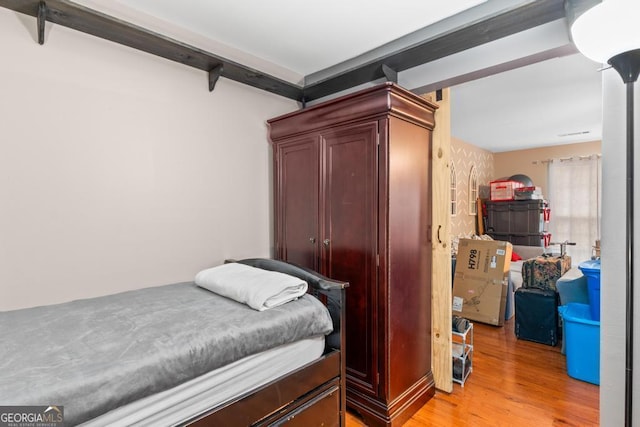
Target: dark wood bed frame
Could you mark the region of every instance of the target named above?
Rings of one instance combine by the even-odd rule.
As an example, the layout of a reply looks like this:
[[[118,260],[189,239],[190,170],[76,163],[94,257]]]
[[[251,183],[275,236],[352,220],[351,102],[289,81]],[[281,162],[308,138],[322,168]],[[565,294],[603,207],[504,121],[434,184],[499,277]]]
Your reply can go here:
[[[261,426],[286,424],[294,426],[344,426],[346,409],[345,366],[344,350],[345,346],[344,319],[345,305],[344,300],[347,283],[332,280],[312,271],[278,260],[256,258],[237,261],[233,261],[268,270],[282,272],[306,280],[309,286],[309,293],[315,296],[328,307],[333,322],[334,330],[326,339],[324,354],[318,359],[284,376],[227,403],[210,409],[188,420],[184,425],[197,426]]]

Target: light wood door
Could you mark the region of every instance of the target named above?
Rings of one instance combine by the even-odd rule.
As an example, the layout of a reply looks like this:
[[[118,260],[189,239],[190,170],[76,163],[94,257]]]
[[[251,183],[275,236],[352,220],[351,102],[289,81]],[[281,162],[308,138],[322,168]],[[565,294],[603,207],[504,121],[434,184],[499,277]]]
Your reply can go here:
[[[437,389],[447,392],[453,391],[452,370],[451,311],[451,287],[452,279],[451,275],[450,196],[450,146],[451,136],[450,89],[442,89],[439,97],[434,93],[423,96],[431,101],[437,103],[439,107],[435,113],[435,121],[437,125],[433,132],[432,159],[432,216],[433,220],[432,237],[432,352],[432,367],[435,384]]]

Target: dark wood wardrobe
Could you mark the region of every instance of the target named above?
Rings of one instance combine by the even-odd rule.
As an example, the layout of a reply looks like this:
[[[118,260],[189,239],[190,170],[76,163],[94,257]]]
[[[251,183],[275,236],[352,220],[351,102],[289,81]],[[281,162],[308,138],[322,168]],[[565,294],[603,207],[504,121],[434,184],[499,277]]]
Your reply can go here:
[[[387,83],[269,120],[274,164],[275,253],[278,258],[316,270],[327,276],[349,282],[346,301],[346,330],[347,405],[361,415],[369,425],[401,425],[433,395],[435,390],[431,364],[431,186],[430,156],[435,105],[395,84]]]

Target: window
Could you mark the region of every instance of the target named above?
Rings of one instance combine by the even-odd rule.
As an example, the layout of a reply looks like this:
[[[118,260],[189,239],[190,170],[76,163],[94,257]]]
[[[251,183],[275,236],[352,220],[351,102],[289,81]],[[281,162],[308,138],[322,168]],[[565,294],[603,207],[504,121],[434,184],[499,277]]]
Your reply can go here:
[[[601,189],[601,163],[598,155],[560,159],[554,159],[548,165],[549,206],[551,210],[549,229],[553,243],[567,241],[576,243],[576,246],[567,246],[567,252],[571,257],[574,265],[591,258],[592,254],[592,248],[600,237],[600,229],[601,207],[600,201]],[[559,252],[560,248],[556,246],[551,248],[553,252]]]
[[[471,168],[469,176],[469,186],[468,190],[469,198],[469,215],[477,215],[477,209],[478,187],[478,183],[477,170],[474,164]]]
[[[450,188],[451,208],[450,206],[451,212],[451,216],[457,216],[457,181],[455,167],[453,162],[451,162],[450,167]]]

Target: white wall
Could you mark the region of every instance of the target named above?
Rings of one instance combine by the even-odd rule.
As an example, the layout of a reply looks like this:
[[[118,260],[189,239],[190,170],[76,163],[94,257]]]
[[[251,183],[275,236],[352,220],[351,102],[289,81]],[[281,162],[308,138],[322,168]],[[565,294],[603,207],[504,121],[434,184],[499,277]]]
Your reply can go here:
[[[625,227],[626,140],[626,89],[618,73],[611,69],[603,72],[603,117],[602,166],[603,180],[601,300],[600,407],[600,425],[605,426],[624,426],[625,366],[625,330],[626,326],[625,307],[626,296],[625,277],[625,243],[626,231]],[[640,357],[638,344],[640,339],[640,293],[638,276],[640,272],[638,260],[640,247],[634,244],[635,305],[634,334],[635,338],[633,396],[633,410],[634,425],[640,425],[640,387]],[[640,128],[640,87],[636,82],[634,95],[635,99],[635,196],[640,188],[640,149],[638,144]],[[640,234],[640,204],[637,196],[634,200],[635,220],[635,243]]]
[[[36,19],[0,9],[0,310],[58,302],[160,284],[191,280],[199,269],[220,263],[227,257],[268,256],[271,250],[271,151],[267,140],[266,119],[297,109],[296,102],[221,78],[213,93],[209,93],[206,73],[56,25],[47,23],[45,46],[36,44]]]

